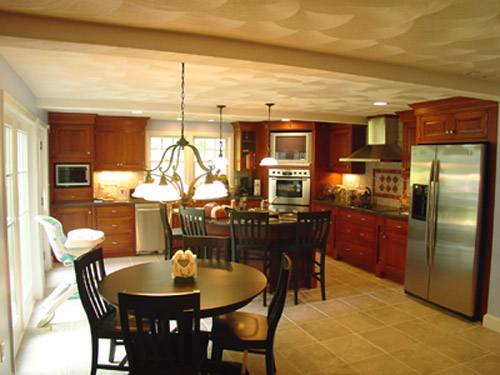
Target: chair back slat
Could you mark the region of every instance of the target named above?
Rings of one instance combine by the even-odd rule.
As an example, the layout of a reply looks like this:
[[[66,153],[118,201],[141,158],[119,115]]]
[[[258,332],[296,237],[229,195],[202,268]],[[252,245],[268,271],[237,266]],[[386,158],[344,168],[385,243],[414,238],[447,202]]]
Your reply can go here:
[[[184,236],[185,235],[206,235],[206,222],[205,217],[204,210],[199,208],[179,206],[179,213],[180,225]]]
[[[75,259],[74,264],[79,295],[83,306],[90,323],[91,329],[97,329],[98,322],[107,314],[115,309],[101,297],[98,291],[98,285],[106,275],[104,265],[102,248],[100,247],[88,252]]]
[[[239,261],[239,254],[241,251],[256,250],[265,251],[269,250],[270,242],[269,217],[268,213],[261,212],[231,211],[230,218],[230,225],[232,252],[234,261]]]
[[[326,243],[330,225],[331,211],[318,211],[316,212],[299,212],[297,215],[297,219],[295,243],[298,247],[319,248],[323,248]]]
[[[201,358],[200,353],[200,291],[186,293],[179,293],[168,295],[146,295],[119,293],[119,308],[122,327],[131,373],[136,375],[165,373],[172,374],[196,374],[199,370]],[[137,329],[130,330],[130,320],[135,320]],[[176,328],[172,330],[171,323],[175,322]]]
[[[184,250],[190,249],[195,255],[196,253],[198,259],[211,259],[231,261],[230,242],[230,238],[222,236],[183,236],[183,246]]]

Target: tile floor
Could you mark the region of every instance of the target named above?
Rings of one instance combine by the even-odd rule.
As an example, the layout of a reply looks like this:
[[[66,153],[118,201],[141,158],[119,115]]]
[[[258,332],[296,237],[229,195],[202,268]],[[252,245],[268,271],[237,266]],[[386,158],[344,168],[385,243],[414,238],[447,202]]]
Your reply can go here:
[[[294,306],[291,292],[276,335],[275,348],[278,374],[305,374],[316,375],[339,374],[428,374],[451,375],[500,374],[500,334],[482,327],[479,323],[472,323],[447,314],[433,307],[405,295],[401,286],[340,262],[328,259],[327,272],[327,301],[321,301],[318,289],[300,291],[300,305]],[[89,374],[90,365],[90,335],[86,318],[78,299],[66,301],[56,312],[55,317],[49,326],[44,328],[35,328],[37,309],[17,357],[16,365],[18,375],[69,374]],[[122,267],[144,262],[162,260],[162,255],[106,259],[106,270],[110,273]],[[47,291],[51,290],[61,280],[67,280],[73,276],[73,269],[59,266],[47,274]],[[263,357],[249,354],[249,374],[265,374]],[[265,313],[261,298],[257,298],[244,309],[251,311]],[[238,361],[241,356],[237,353],[225,353],[225,359]],[[120,372],[99,370],[98,374],[120,374]],[[101,353],[107,356],[107,345],[102,344]]]

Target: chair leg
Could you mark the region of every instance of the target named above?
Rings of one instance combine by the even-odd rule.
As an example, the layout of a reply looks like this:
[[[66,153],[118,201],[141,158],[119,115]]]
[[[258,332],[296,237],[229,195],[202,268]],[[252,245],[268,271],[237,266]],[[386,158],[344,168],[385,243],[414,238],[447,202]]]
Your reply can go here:
[[[266,375],[271,375],[275,374],[276,371],[274,359],[274,355],[272,350],[266,350],[265,358],[266,364]]]
[[[325,280],[325,261],[324,252],[322,256],[321,256],[320,275],[321,290],[322,300],[326,300]]]
[[[117,342],[115,339],[111,339],[110,342],[109,358],[108,358],[110,363],[113,363],[114,361],[116,349]]]
[[[90,375],[96,375],[97,371],[98,355],[98,349],[99,341],[97,337],[95,337],[92,333],[92,359]]]
[[[299,280],[298,273],[298,253],[297,249],[294,253],[293,269],[294,289],[294,302],[296,306],[298,303],[298,278]]]

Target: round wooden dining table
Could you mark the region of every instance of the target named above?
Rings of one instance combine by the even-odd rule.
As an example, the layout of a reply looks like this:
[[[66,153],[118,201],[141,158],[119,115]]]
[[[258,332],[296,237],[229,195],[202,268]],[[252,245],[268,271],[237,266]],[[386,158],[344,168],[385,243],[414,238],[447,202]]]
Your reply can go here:
[[[255,268],[238,263],[203,259],[197,261],[197,274],[194,280],[180,280],[172,278],[171,266],[172,264],[170,260],[140,264],[122,269],[107,275],[99,285],[99,292],[103,298],[113,305],[118,307],[118,292],[149,294],[169,294],[200,290],[200,317],[212,317],[234,311],[246,305],[266,288],[267,278],[263,273]]]

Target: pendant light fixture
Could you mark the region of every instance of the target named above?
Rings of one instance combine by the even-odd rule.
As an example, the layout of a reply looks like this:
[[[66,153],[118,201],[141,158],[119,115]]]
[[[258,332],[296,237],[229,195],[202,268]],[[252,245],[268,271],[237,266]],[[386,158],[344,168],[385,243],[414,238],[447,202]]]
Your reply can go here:
[[[219,154],[217,158],[216,158],[214,162],[216,170],[222,171],[229,163],[228,159],[224,157],[223,152],[222,131],[222,115],[223,109],[227,106],[223,105],[216,105],[219,109],[220,118],[219,127]]]
[[[185,106],[184,101],[184,63],[182,63],[181,88],[181,135],[178,141],[174,144],[165,149],[158,165],[154,168],[149,170],[145,170],[146,175],[144,183],[140,184],[135,190],[133,197],[142,198],[149,201],[172,202],[176,201],[183,205],[191,204],[195,200],[200,200],[221,198],[227,196],[228,192],[225,186],[213,172],[213,167],[208,167],[204,165],[199,152],[197,148],[189,143],[184,136],[184,110]],[[180,152],[188,148],[194,153],[195,160],[204,172],[203,174],[194,178],[188,186],[185,185],[177,172],[179,166]],[[154,182],[153,176],[161,177],[158,184]],[[198,182],[202,180],[204,176],[205,180],[203,184],[197,186]]]
[[[268,106],[268,150],[267,157],[263,158],[260,163],[260,166],[277,166],[278,164],[277,160],[273,157],[271,155],[270,130],[269,131],[270,123],[271,107],[274,106],[274,103],[267,103],[264,105]]]

